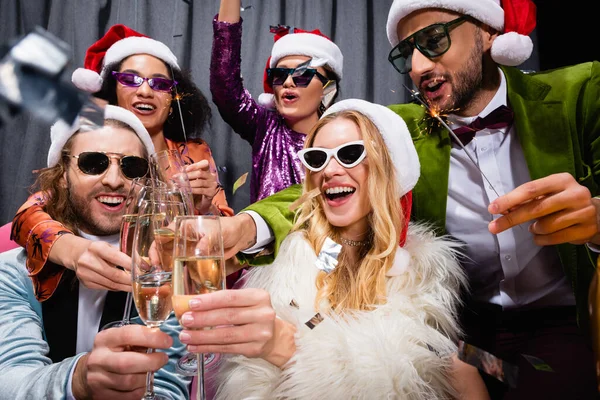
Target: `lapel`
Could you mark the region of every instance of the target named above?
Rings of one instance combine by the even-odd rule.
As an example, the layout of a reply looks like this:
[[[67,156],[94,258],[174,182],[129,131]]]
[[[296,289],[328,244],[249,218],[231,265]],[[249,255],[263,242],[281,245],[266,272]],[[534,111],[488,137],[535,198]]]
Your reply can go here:
[[[564,102],[556,99],[547,99],[551,86],[531,76],[526,75],[513,68],[503,68],[507,81],[509,103],[515,114],[515,127],[528,167],[531,180],[535,180],[556,173],[567,172],[577,178],[573,145],[576,141],[573,137],[576,133],[575,128],[570,125]],[[577,249],[573,244],[564,243],[556,246],[564,270],[571,282],[577,282]]]
[[[76,277],[74,271],[66,269],[59,283],[57,288],[51,297],[42,303],[42,314],[44,331],[49,348],[48,357],[55,363],[59,362],[76,354],[78,306],[78,301],[79,285]]]
[[[529,170],[531,180],[538,179],[555,173],[566,172],[576,175],[572,135],[576,134],[569,123],[564,102],[546,98],[552,86],[542,82],[534,77],[523,74],[513,68],[503,68],[507,81],[509,103],[515,114],[515,127]]]

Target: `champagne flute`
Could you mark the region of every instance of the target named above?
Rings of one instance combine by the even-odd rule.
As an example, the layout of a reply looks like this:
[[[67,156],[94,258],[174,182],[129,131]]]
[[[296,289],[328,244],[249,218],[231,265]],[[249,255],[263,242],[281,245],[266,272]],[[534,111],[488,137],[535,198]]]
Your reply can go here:
[[[171,282],[172,272],[174,231],[172,230],[174,218],[179,215],[184,215],[184,205],[180,202],[146,200],[141,203],[135,228],[132,252],[132,277],[134,302],[140,318],[145,325],[152,329],[158,329],[169,316],[172,310],[171,299]],[[142,400],[163,399],[154,393],[154,372],[148,372],[146,383],[146,392]],[[148,349],[149,354],[155,349]]]
[[[165,183],[168,188],[175,189],[179,191],[186,210],[186,215],[195,215],[195,208],[191,186],[185,168],[185,164],[180,154],[177,150],[164,150],[150,155],[150,171],[152,178]]]
[[[152,179],[148,177],[142,177],[133,179],[125,203],[125,212],[122,218],[120,232],[119,247],[120,251],[131,257],[134,234],[139,208],[142,201],[153,199],[152,194],[157,190],[166,190],[166,184]],[[127,294],[123,316],[121,321],[114,321],[104,325],[101,330],[125,326],[130,324],[130,317],[132,301],[132,295],[129,291]]]
[[[175,221],[174,265],[172,283],[172,302],[176,317],[180,321],[183,314],[189,310],[189,301],[197,295],[225,289],[226,277],[222,236],[219,217],[213,216],[178,216]],[[198,386],[197,395],[197,400],[206,400],[204,381],[204,354],[196,354]]]

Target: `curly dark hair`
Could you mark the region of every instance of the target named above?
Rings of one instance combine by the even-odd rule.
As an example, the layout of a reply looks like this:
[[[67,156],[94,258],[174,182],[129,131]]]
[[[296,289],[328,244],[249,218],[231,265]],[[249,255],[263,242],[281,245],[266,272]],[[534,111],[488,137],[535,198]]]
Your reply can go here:
[[[168,71],[172,71],[171,79],[177,81],[177,91],[181,96],[179,102],[187,139],[196,139],[202,137],[205,128],[210,125],[212,113],[208,100],[193,81],[190,72],[173,69],[165,63]],[[117,105],[116,80],[112,74],[113,71],[119,71],[122,64],[126,59],[110,64],[106,68],[107,72],[105,76],[101,90],[96,95],[96,96],[107,101],[112,105]],[[166,138],[173,141],[180,142],[185,140],[177,106],[177,101],[172,103],[173,111],[164,123],[163,133]],[[175,95],[175,87],[172,91],[173,98]]]

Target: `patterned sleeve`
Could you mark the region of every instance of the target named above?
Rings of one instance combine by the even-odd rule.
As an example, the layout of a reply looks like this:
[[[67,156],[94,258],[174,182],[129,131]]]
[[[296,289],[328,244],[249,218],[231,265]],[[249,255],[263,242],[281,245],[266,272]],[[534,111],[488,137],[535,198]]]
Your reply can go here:
[[[168,147],[176,146],[177,150],[181,153],[183,159],[186,164],[191,164],[208,159],[211,171],[217,171],[217,167],[212,155],[210,148],[206,142],[200,139],[191,139],[184,143],[183,142],[177,143],[167,141]],[[223,190],[221,186],[218,192],[213,199],[213,203],[219,210],[222,216],[232,216],[234,213],[233,209],[228,205],[224,190]]]
[[[216,17],[213,21],[213,28],[214,34],[210,70],[210,88],[213,101],[217,107],[221,116],[225,122],[231,126],[233,130],[252,145],[255,141],[262,142],[262,136],[266,134],[269,116],[274,114],[267,109],[257,104],[248,91],[244,87],[241,72],[241,55],[242,19],[237,23],[230,23],[218,21]]]
[[[62,224],[54,220],[43,209],[46,199],[40,191],[30,196],[18,211],[13,220],[10,238],[27,250],[27,258],[26,265],[35,290],[35,294],[38,301],[44,301],[51,297],[59,283],[65,268],[48,261],[50,250],[60,236],[73,233]]]

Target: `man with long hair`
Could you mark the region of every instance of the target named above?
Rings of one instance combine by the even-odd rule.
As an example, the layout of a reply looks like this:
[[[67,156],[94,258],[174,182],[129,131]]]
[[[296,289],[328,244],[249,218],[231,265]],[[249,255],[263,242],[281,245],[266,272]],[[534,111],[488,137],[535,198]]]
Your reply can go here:
[[[0,392],[0,399],[59,399],[108,398],[125,395],[142,398],[146,385],[146,373],[159,370],[173,357],[171,364],[176,361],[176,347],[171,348],[177,322],[165,323],[165,332],[154,331],[137,324],[98,332],[100,327],[121,317],[126,293],[90,289],[79,283],[77,272],[62,268],[48,269],[54,273],[46,278],[58,281],[52,298],[42,304],[34,297],[35,289],[26,266],[27,252],[19,248],[0,255]],[[117,106],[106,106],[104,127],[92,131],[58,122],[51,129],[52,142],[48,155],[48,167],[39,173],[36,186],[46,198],[44,210],[70,230],[94,242],[121,266],[131,264],[130,258],[118,250],[119,230],[131,179],[144,176],[148,171],[147,156],[155,151],[150,136],[140,121],[130,112]],[[178,399],[187,396],[186,383],[174,374],[162,371],[156,374],[156,389]],[[170,349],[165,353],[146,354],[145,348]],[[41,244],[45,239],[43,235],[37,239]],[[127,273],[114,268],[116,274]],[[124,285],[123,290],[132,290]]]

